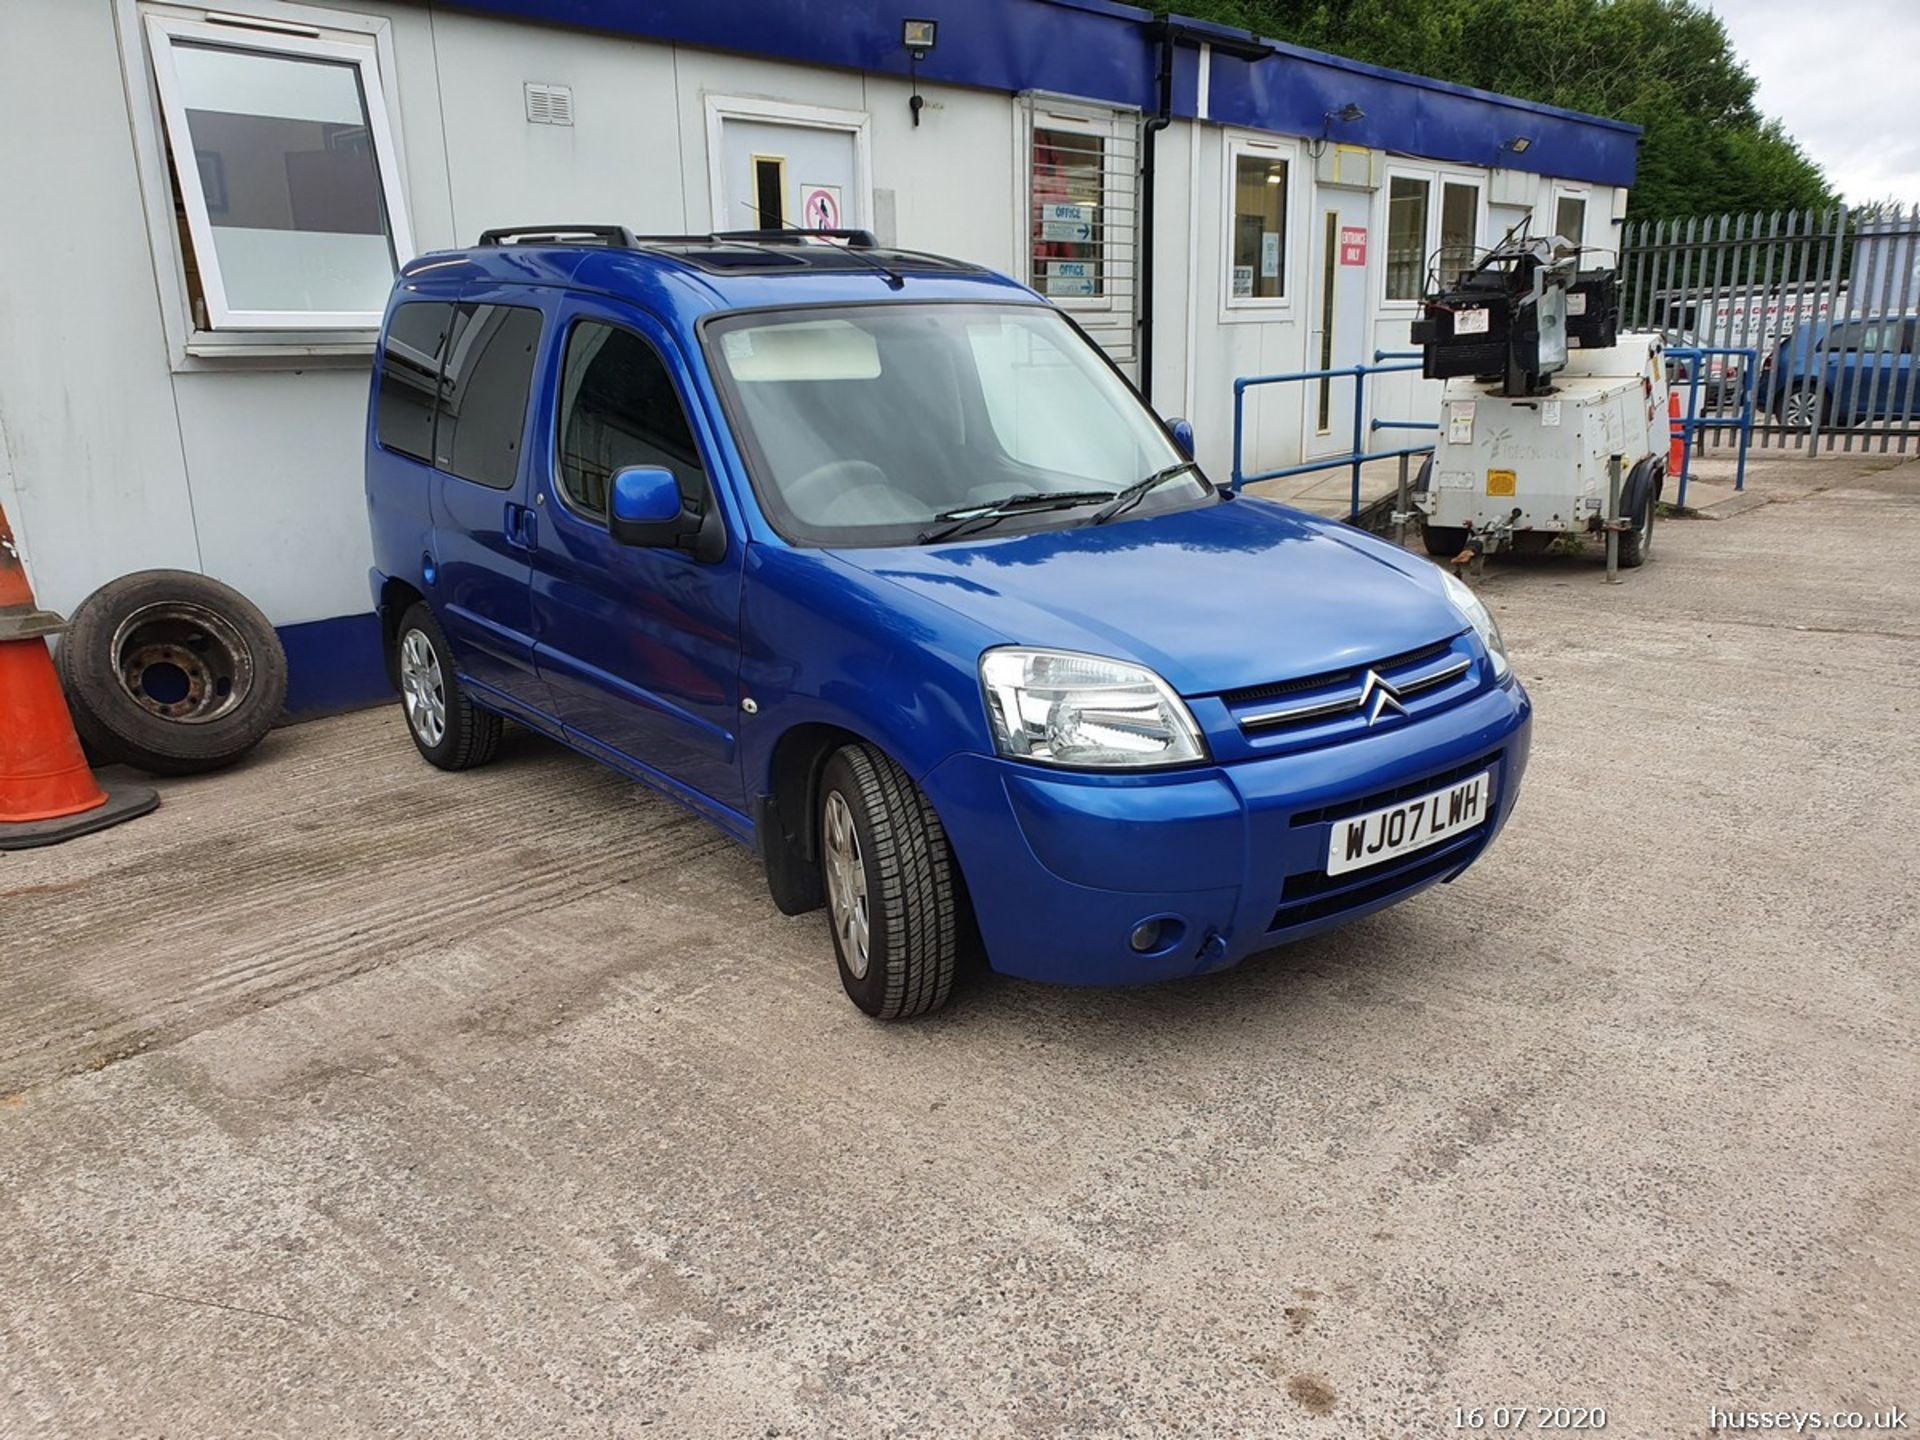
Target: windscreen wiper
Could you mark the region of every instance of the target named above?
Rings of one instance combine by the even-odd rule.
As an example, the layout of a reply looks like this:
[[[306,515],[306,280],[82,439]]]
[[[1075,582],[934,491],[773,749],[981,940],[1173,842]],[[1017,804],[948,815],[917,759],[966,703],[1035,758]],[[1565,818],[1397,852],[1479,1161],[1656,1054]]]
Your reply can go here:
[[[992,501],[942,512],[933,518],[945,523],[925,530],[916,537],[916,544],[925,545],[986,529],[1002,520],[1021,514],[1063,509],[1108,501],[1113,498],[1113,491],[1055,491],[1018,493]]]
[[[1166,467],[1121,490],[1100,510],[1091,517],[1090,524],[1103,524],[1123,514],[1138,504],[1151,491],[1167,481],[1199,468],[1196,462],[1190,460]]]

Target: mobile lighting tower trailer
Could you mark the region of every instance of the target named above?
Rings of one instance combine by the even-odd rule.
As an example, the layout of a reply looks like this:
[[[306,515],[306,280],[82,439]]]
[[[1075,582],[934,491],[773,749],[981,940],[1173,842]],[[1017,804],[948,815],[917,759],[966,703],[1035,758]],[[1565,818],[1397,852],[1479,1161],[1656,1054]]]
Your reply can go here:
[[[1612,269],[1580,270],[1573,248],[1559,238],[1508,237],[1458,280],[1428,296],[1411,338],[1422,349],[1424,376],[1445,381],[1441,421],[1433,455],[1423,466],[1412,495],[1429,554],[1461,562],[1505,548],[1544,549],[1556,538],[1619,533],[1618,562],[1625,569],[1645,563],[1664,479],[1668,424],[1668,388],[1661,336],[1618,332],[1618,286]],[[1615,458],[1619,464],[1617,500],[1609,500]]]

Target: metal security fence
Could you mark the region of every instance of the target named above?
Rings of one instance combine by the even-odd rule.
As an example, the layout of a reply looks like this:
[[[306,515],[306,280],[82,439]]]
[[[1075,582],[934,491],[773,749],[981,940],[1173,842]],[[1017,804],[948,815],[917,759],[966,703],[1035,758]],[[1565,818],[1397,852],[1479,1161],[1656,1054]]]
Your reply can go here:
[[[1664,332],[1670,343],[1707,352],[1675,361],[1675,379],[1695,388],[1705,410],[1734,409],[1750,392],[1755,408],[1752,443],[1760,448],[1808,454],[1841,451],[1905,454],[1920,436],[1920,207],[1884,206],[1730,215],[1628,224],[1619,260],[1624,326]],[[1720,430],[1696,430],[1694,444],[1705,447]],[[1742,372],[1755,362],[1732,352],[1745,350],[1757,357],[1757,375]]]

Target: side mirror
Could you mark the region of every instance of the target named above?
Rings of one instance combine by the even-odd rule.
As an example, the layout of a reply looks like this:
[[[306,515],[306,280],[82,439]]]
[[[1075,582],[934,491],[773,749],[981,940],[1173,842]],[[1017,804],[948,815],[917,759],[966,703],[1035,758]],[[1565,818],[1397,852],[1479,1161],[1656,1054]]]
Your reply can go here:
[[[1185,455],[1190,459],[1194,458],[1195,435],[1191,422],[1184,418],[1176,418],[1166,422],[1175,441]]]
[[[620,470],[612,477],[609,510],[609,530],[612,538],[621,544],[640,547],[676,547],[698,535],[702,517],[686,508],[675,476],[665,468],[653,466],[632,466]]]

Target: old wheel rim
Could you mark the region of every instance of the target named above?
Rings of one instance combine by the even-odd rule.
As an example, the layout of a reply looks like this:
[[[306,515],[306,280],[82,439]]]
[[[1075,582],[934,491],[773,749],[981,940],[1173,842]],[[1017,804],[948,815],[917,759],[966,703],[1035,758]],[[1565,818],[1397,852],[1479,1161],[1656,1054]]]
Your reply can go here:
[[[1787,427],[1797,430],[1811,430],[1814,426],[1817,413],[1817,397],[1812,391],[1798,391],[1786,397],[1781,418]]]
[[[432,747],[439,744],[446,731],[446,702],[443,676],[439,660],[429,639],[419,630],[410,630],[403,638],[400,651],[400,674],[404,706],[410,727],[423,744]]]
[[[823,845],[830,915],[843,960],[854,979],[863,979],[868,971],[870,934],[867,883],[859,837],[848,804],[837,790],[827,796],[822,819]]]
[[[244,701],[254,685],[253,651],[237,626],[213,609],[186,600],[142,606],[120,624],[111,640],[116,674],[127,695],[140,709],[170,722],[201,725],[228,715]]]

